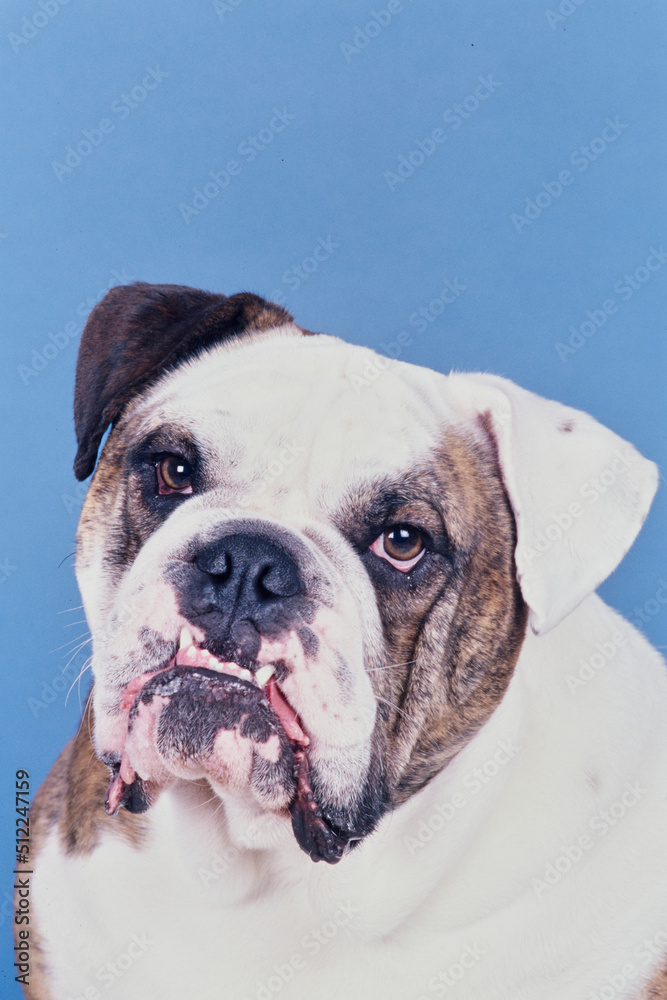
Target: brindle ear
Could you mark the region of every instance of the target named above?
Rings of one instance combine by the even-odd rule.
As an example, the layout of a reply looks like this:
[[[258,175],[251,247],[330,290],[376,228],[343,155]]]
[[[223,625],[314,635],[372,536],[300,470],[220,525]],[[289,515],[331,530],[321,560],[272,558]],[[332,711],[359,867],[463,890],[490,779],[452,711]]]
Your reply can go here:
[[[128,401],[175,365],[217,342],[238,336],[249,329],[260,330],[291,322],[293,317],[285,310],[251,293],[241,293],[228,297],[178,285],[158,285],[138,282],[131,285],[112,288],[90,314],[82,334],[77,361],[74,406],[75,426],[78,448],[73,470],[78,480],[88,478],[94,469],[100,442],[108,426],[117,420]]]

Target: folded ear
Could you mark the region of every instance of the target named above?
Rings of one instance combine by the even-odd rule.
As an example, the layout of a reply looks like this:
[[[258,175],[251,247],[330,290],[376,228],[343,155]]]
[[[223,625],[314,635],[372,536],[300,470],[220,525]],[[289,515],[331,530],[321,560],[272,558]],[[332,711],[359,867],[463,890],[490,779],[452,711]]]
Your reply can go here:
[[[461,413],[478,423],[495,444],[499,466],[514,514],[517,529],[516,566],[521,592],[531,612],[531,626],[538,635],[547,632],[566,616],[614,570],[632,544],[645,519],[657,487],[657,466],[640,455],[632,446],[585,413],[535,395],[498,376],[475,374],[449,376],[448,398]]]
[[[112,288],[90,314],[82,334],[77,361],[74,406],[75,427],[78,446],[74,467],[76,478],[82,481],[93,472],[100,442],[108,426],[117,420],[128,401],[175,365],[217,342],[237,336],[248,330],[261,330],[292,322],[292,317],[286,310],[250,293],[241,293],[228,297],[178,285],[155,285],[138,282],[130,285]]]

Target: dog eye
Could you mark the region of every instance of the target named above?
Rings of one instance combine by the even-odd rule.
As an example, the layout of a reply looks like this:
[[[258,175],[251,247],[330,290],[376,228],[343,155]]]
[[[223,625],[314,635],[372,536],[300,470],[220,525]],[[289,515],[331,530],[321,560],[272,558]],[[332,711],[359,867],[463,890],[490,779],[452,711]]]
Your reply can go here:
[[[193,492],[191,480],[193,473],[191,465],[180,456],[170,455],[159,460],[156,464],[158,491],[159,495],[180,494],[189,494]]]
[[[407,572],[422,558],[426,550],[423,534],[417,529],[407,524],[399,524],[388,529],[380,535],[369,548],[373,553],[383,559],[402,572]]]

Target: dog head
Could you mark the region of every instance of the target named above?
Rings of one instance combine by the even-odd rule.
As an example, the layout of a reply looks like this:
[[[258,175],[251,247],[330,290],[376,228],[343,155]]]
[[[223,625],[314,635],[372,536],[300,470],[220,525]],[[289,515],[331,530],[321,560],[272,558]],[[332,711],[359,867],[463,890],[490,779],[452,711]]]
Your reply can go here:
[[[136,285],[113,289],[93,311],[81,339],[75,400],[78,478],[91,474],[104,432],[112,425],[85,501],[78,532],[77,573],[93,637],[95,749],[112,770],[106,808],[146,809],[160,789],[177,780],[206,780],[225,802],[248,802],[265,814],[290,815],[298,843],[313,859],[333,861],[373,830],[379,818],[427,783],[474,736],[503,698],[516,664],[528,619],[538,634],[553,627],[605,578],[623,556],[643,522],[655,489],[655,468],[626,443],[583,413],[540,398],[500,378],[482,375],[442,375],[299,329],[287,312],[253,295],[218,296],[177,286]]]

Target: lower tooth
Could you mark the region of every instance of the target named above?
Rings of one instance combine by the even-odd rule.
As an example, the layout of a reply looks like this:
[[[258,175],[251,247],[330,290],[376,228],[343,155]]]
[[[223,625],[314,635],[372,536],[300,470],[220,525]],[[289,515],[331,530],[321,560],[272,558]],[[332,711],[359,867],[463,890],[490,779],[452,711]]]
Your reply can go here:
[[[266,665],[259,668],[255,674],[255,679],[258,685],[263,688],[273,674],[275,669],[273,666]]]

